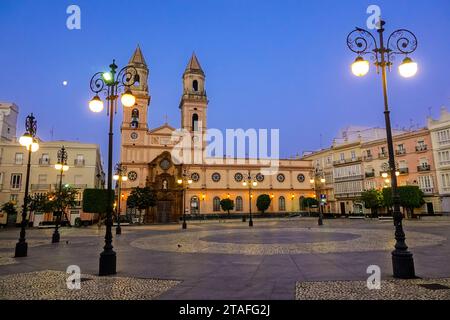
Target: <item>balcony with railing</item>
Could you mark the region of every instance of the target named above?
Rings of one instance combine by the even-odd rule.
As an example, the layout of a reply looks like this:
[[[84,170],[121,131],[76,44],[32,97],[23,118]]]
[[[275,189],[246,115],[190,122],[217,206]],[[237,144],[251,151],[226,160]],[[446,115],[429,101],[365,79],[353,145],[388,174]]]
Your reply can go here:
[[[423,172],[430,171],[431,169],[431,165],[427,164],[423,164],[417,167],[417,169],[418,172]]]
[[[429,195],[434,194],[434,188],[432,187],[422,187],[420,188],[422,192],[426,195]]]
[[[74,162],[74,166],[77,167],[81,167],[85,166],[85,159],[75,159]]]
[[[384,159],[388,157],[388,154],[385,152],[380,152],[378,155],[379,159]]]
[[[34,191],[51,191],[51,184],[32,184],[31,186],[31,190]]]
[[[407,168],[399,168],[398,171],[400,175],[404,175],[409,173],[409,169]]]
[[[395,152],[395,153],[397,156],[401,156],[406,155],[406,149],[397,149]]]
[[[340,165],[352,163],[358,162],[362,161],[362,157],[352,157],[354,158],[341,159],[333,162],[333,165],[337,166]]]
[[[428,146],[427,145],[423,145],[423,144],[421,145],[417,145],[416,148],[416,152],[424,152],[428,150]]]
[[[40,158],[39,161],[39,165],[44,166],[49,166],[50,164],[50,159],[48,158]]]

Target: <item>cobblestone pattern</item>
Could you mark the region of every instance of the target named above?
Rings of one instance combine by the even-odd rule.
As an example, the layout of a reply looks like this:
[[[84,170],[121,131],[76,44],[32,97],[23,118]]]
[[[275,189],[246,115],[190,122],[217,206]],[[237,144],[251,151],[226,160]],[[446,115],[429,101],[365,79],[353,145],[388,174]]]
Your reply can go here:
[[[69,275],[67,273],[56,271],[44,271],[21,274],[16,274],[0,277],[0,299],[3,300],[104,300],[149,300],[154,299],[163,293],[180,283],[180,281],[152,279],[143,279],[119,277],[101,277],[90,275],[82,275],[81,290],[68,290],[66,280]]]
[[[422,279],[406,280],[389,280],[381,281],[381,290],[369,290],[365,281],[337,281],[315,282],[297,282],[296,289],[296,299],[299,300],[450,300],[450,278],[444,279],[430,279],[426,280]],[[438,284],[449,287],[449,289],[432,290],[419,286],[422,284]]]
[[[211,253],[255,255],[297,254],[308,253],[362,252],[363,251],[391,250],[395,243],[393,230],[348,229],[338,228],[329,229],[313,228],[285,228],[282,232],[305,233],[315,233],[319,232],[353,234],[359,236],[357,239],[338,241],[330,241],[307,243],[291,243],[279,244],[275,243],[253,244],[246,244],[219,242],[210,242],[201,239],[213,235],[229,235],[235,234],[237,238],[240,234],[249,233],[258,234],[258,229],[253,229],[218,230],[210,231],[188,232],[164,235],[143,237],[131,242],[130,245],[137,248],[149,250],[190,253]],[[426,233],[408,231],[407,243],[411,247],[429,246],[438,244],[446,240],[446,238],[439,236]],[[271,230],[265,228],[264,232]],[[278,229],[272,229],[275,233]]]

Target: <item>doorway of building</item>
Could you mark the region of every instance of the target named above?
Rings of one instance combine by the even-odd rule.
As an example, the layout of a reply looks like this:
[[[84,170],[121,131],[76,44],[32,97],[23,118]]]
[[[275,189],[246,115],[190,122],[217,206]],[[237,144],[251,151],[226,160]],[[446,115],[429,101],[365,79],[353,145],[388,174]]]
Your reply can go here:
[[[427,208],[427,212],[428,214],[432,214],[436,213],[434,211],[433,203],[429,202],[431,203],[426,203]]]
[[[340,202],[340,213],[344,215],[346,214],[345,208],[345,204],[344,202]]]
[[[172,201],[158,201],[157,206],[157,223],[166,223],[170,222],[170,218],[172,211]]]

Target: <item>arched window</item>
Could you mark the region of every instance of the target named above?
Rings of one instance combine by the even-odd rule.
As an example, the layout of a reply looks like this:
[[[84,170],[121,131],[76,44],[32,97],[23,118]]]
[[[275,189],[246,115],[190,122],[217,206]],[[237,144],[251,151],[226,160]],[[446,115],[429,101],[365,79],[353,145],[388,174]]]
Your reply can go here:
[[[138,120],[139,118],[139,110],[137,109],[133,109],[132,112],[131,116],[133,120]]]
[[[139,110],[137,109],[133,109],[131,113],[131,127],[134,128],[138,128],[139,124]]]
[[[195,80],[193,82],[193,91],[196,92],[198,91],[198,82],[199,81]]]
[[[236,211],[243,211],[243,200],[241,196],[237,196],[239,197],[236,197]]]
[[[215,212],[219,212],[220,210],[220,198],[218,197],[214,197],[213,202],[213,211]]]
[[[193,196],[190,203],[191,211],[190,209],[191,214],[199,214],[200,212],[200,205],[199,198],[197,196]]]
[[[278,203],[279,211],[286,211],[286,204],[285,199],[282,195],[281,197],[279,197]]]
[[[198,114],[194,113],[192,116],[192,131],[198,131],[198,118],[199,120]]]

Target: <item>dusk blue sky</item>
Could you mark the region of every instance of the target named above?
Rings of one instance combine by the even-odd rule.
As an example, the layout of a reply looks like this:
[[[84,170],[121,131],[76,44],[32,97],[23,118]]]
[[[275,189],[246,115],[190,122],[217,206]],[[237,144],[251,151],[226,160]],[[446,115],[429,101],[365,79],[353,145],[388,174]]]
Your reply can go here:
[[[167,113],[170,125],[178,127],[180,122],[179,102],[182,88],[181,76],[191,54],[195,51],[207,76],[207,90],[209,99],[208,124],[209,128],[280,128],[281,155],[285,157],[306,151],[329,145],[340,129],[349,125],[384,126],[381,80],[373,70],[364,78],[355,78],[350,71],[350,65],[356,56],[346,47],[346,35],[356,26],[366,27],[368,5],[376,4],[381,7],[388,33],[400,27],[412,30],[419,39],[419,48],[411,57],[419,63],[419,72],[415,78],[405,79],[399,76],[396,66],[388,76],[393,127],[424,126],[429,112],[437,118],[441,105],[450,105],[450,0],[421,1],[403,0],[392,1],[364,0],[329,1],[283,0],[201,0],[128,1],[108,0],[85,1],[43,0],[0,0],[0,101],[13,101],[20,107],[19,134],[23,132],[24,117],[33,111],[38,119],[39,137],[50,141],[53,127],[53,139],[76,140],[101,144],[104,160],[107,149],[107,113],[93,114],[88,110],[88,101],[92,96],[88,85],[93,73],[107,68],[114,57],[120,67],[127,63],[139,42],[150,69],[150,86],[152,101],[149,110],[149,127],[161,126]],[[82,30],[66,29],[66,9],[71,3],[81,6]],[[119,126],[122,115],[120,110],[116,119],[115,156],[117,160],[119,147]],[[68,86],[61,85],[64,80],[68,81]]]

